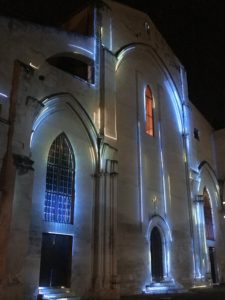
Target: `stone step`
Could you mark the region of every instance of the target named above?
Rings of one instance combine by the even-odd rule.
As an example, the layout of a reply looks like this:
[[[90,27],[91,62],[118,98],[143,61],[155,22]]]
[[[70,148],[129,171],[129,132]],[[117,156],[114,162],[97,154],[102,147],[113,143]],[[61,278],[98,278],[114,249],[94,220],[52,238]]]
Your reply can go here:
[[[147,284],[144,291],[144,294],[171,294],[184,293],[188,291],[185,289],[181,285],[177,283],[172,280],[163,280],[165,281],[157,282],[151,282],[148,286]]]
[[[216,288],[211,288],[197,289],[194,291],[189,291],[185,293],[164,294],[142,294],[122,296],[120,300],[225,300],[225,287],[222,288],[220,287]]]
[[[49,299],[48,300],[52,299],[53,300],[53,299],[56,300],[77,300],[81,299],[79,297],[75,297],[75,295],[71,294],[66,294],[60,293],[62,294],[57,293],[59,294],[47,294],[43,295],[43,298],[41,299],[45,300]]]
[[[48,287],[50,288],[39,288],[39,295],[43,296],[39,299],[46,300],[80,300],[80,297],[74,295],[69,289],[65,288],[54,288]]]

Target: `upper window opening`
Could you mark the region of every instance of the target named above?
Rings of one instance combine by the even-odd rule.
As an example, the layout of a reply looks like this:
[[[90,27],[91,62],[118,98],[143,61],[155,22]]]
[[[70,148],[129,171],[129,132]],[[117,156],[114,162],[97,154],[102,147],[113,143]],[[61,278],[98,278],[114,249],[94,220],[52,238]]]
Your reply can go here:
[[[73,13],[75,14],[67,20],[64,24],[63,26],[65,30],[78,33],[82,35],[92,36],[94,33],[94,11],[92,6],[88,6],[81,9],[81,10]],[[86,4],[83,5],[86,6]]]
[[[48,158],[47,164],[46,187],[45,197],[44,220],[46,221],[60,223],[72,224],[73,222],[74,191],[74,175],[75,171],[74,164],[74,158],[71,146],[67,138],[63,132],[54,140],[50,148]]]
[[[199,142],[200,139],[199,134],[199,130],[196,128],[194,128],[194,138],[198,140]]]
[[[93,83],[94,81],[94,69],[93,64],[91,64],[90,60],[80,55],[75,56],[63,55],[56,55],[58,56],[54,56],[47,59],[48,63],[72,75],[80,78],[88,82]]]
[[[150,85],[147,85],[145,93],[145,99],[146,117],[146,133],[151,136],[154,136],[154,128],[153,111],[153,99],[151,90],[149,86]]]
[[[147,34],[150,34],[150,26],[148,22],[145,22],[144,24],[145,30]]]

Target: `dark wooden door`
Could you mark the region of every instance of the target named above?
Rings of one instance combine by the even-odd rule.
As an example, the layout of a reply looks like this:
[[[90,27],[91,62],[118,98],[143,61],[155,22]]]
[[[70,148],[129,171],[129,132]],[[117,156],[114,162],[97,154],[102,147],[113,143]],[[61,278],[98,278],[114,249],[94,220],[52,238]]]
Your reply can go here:
[[[212,282],[215,283],[217,282],[216,265],[215,267],[215,248],[213,247],[209,247],[209,256],[211,268],[211,272]]]
[[[45,287],[59,287],[63,286],[66,287],[70,287],[71,268],[72,254],[72,237],[67,235],[61,235],[55,234],[43,233],[42,236],[41,262],[40,269],[40,276],[39,285]]]
[[[158,228],[156,227],[154,227],[151,233],[151,265],[152,277],[154,281],[159,282],[162,280],[163,280],[163,253],[162,244],[161,235]]]

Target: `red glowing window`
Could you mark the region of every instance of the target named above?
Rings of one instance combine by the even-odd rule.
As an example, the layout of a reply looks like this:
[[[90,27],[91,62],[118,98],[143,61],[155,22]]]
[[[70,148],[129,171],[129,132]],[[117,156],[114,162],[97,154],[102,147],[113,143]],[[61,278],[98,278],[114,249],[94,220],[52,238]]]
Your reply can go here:
[[[145,97],[146,115],[146,133],[151,136],[154,136],[154,128],[153,111],[153,99],[151,90],[149,86],[147,85],[145,93]]]

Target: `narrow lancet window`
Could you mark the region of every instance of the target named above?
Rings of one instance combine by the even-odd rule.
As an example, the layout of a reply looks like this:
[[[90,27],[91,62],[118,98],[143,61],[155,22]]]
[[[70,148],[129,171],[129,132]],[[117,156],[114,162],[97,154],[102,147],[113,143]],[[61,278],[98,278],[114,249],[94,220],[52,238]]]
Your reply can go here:
[[[45,221],[70,224],[73,223],[74,192],[74,177],[75,167],[74,157],[71,146],[68,139],[64,133],[62,133],[54,140],[51,146],[49,151],[47,164],[46,187],[45,197],[44,218]]]
[[[145,99],[146,117],[146,133],[151,136],[154,136],[154,131],[153,114],[153,99],[151,90],[149,86],[150,85],[147,85],[145,93]]]

